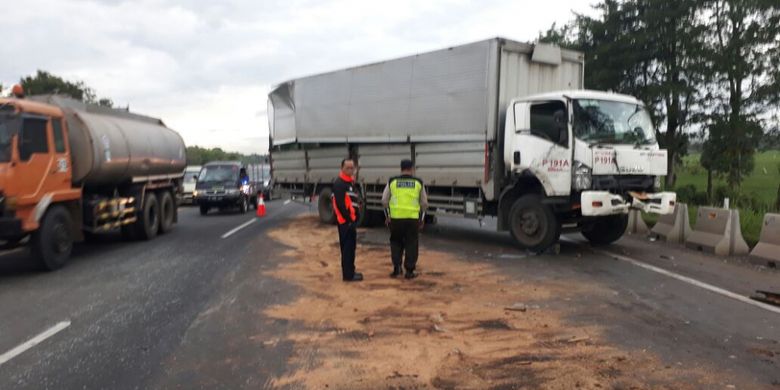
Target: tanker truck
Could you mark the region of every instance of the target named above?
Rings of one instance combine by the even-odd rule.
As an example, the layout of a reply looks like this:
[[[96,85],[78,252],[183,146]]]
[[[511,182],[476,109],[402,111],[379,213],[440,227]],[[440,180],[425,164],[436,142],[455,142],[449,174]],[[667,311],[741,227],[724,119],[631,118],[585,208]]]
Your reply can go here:
[[[550,45],[523,43],[501,37],[401,58],[287,81],[272,88],[268,102],[272,171],[276,193],[317,203],[321,221],[334,223],[330,191],[342,158],[350,157],[358,163],[356,203],[360,205],[359,222],[368,226],[384,220],[381,195],[388,180],[399,173],[399,161],[411,158],[428,192],[428,216],[449,216],[479,219],[495,216],[498,231],[508,231],[521,248],[542,252],[558,240],[562,230],[579,231],[593,244],[605,246],[624,235],[630,208],[664,215],[672,212],[676,198],[673,192],[659,192],[661,177],[667,174],[667,152],[659,148],[650,116],[643,103],[630,96],[583,89],[584,54]]]
[[[67,263],[74,243],[99,233],[119,229],[125,238],[147,240],[171,230],[177,219],[176,197],[181,193],[183,171],[186,165],[185,146],[179,134],[165,126],[161,120],[136,114],[123,110],[91,105],[62,96],[48,95],[25,98],[0,98],[0,239],[8,247],[19,245],[25,238],[34,258],[47,270],[55,270]]]

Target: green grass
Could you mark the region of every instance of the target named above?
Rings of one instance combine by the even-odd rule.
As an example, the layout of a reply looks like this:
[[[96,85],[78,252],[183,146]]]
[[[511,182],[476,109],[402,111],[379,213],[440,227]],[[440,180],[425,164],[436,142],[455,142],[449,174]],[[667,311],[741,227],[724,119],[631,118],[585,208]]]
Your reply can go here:
[[[755,157],[755,165],[752,174],[743,180],[740,189],[743,194],[753,195],[765,203],[774,204],[780,182],[780,151],[775,150],[757,153]],[[687,185],[694,185],[698,191],[707,191],[707,171],[699,164],[700,154],[691,154],[684,158],[682,167],[677,167],[677,180],[676,187]],[[713,189],[726,184],[725,180],[714,178],[713,183]]]

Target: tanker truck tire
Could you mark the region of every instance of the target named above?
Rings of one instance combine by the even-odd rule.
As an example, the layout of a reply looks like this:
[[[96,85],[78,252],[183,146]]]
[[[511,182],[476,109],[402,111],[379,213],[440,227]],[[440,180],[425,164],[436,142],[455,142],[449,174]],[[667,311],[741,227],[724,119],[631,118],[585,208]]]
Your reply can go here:
[[[560,236],[561,226],[557,218],[549,206],[543,204],[541,196],[534,194],[528,194],[522,196],[515,201],[510,210],[509,217],[509,222],[510,232],[515,241],[523,248],[537,253],[542,252],[557,242]]]
[[[172,196],[170,192],[166,190],[160,193],[160,208],[159,206],[160,213],[159,217],[160,223],[159,232],[162,234],[166,233],[172,230],[175,218],[175,204]]]
[[[72,219],[67,210],[61,206],[53,206],[46,213],[40,223],[38,230],[33,233],[31,237],[31,250],[34,257],[40,261],[40,265],[44,270],[53,271],[58,269],[64,266],[69,258],[73,247]]]
[[[134,224],[135,230],[135,237],[139,239],[146,240],[152,239],[157,235],[160,225],[160,219],[159,204],[156,195],[152,192],[146,193],[140,217]]]
[[[584,237],[589,240],[592,246],[603,246],[608,245],[620,239],[625,232],[628,224],[628,214],[620,214],[597,218],[594,222],[583,227],[581,232]]]
[[[332,189],[328,187],[321,189],[318,198],[318,211],[319,217],[321,222],[332,225],[336,223],[336,218],[335,214],[333,210],[332,197]]]
[[[203,216],[207,215],[208,211],[209,211],[209,207],[205,205],[200,205],[199,207],[200,211],[200,215]]]

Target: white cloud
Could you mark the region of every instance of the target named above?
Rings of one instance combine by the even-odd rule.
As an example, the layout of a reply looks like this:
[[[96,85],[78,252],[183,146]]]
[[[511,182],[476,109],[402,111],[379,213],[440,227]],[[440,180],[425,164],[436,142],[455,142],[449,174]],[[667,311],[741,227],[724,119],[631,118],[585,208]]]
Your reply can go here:
[[[159,117],[182,134],[187,143],[247,152],[263,152],[267,147],[266,95],[271,85],[292,78],[498,36],[528,41],[555,22],[561,25],[572,18],[571,10],[590,12],[589,0],[548,0],[544,2],[501,0],[471,1],[462,0],[396,1],[340,0],[327,1],[301,0],[282,1],[214,0],[105,0],[29,0],[4,9],[4,21],[0,26],[4,42],[0,47],[0,80],[6,86],[38,69],[44,69],[67,78],[82,80],[120,105],[130,104],[131,110]]]

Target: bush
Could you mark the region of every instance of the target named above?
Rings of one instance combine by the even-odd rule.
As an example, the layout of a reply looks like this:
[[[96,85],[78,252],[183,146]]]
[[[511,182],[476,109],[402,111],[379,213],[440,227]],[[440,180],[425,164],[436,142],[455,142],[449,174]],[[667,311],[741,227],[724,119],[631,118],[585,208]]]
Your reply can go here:
[[[697,204],[695,202],[696,194],[697,190],[695,186],[691,184],[676,188],[677,198],[679,202],[691,204]]]

